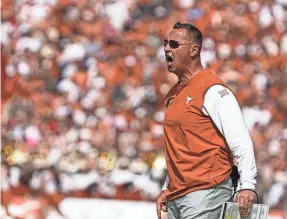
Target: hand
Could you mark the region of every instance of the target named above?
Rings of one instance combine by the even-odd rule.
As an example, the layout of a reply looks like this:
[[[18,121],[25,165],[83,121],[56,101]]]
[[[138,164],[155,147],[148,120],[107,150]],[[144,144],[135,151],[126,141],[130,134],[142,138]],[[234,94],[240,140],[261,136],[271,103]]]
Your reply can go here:
[[[163,213],[167,211],[166,192],[167,194],[166,190],[163,190],[159,196],[157,200],[157,211],[158,219],[164,219],[166,215],[166,213]],[[163,217],[163,218],[161,217],[162,215]]]
[[[235,201],[239,203],[239,206],[240,216],[243,217],[243,218],[248,216],[250,212],[251,208],[251,206],[254,202],[256,197],[254,192],[250,190],[243,190],[237,193],[236,197]]]

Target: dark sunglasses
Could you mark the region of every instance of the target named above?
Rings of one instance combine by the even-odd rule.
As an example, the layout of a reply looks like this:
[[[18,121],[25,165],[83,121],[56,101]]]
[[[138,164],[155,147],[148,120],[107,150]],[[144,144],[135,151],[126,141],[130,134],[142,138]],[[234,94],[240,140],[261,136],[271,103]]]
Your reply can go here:
[[[190,45],[191,43],[180,44],[179,42],[174,40],[171,40],[167,41],[169,40],[164,40],[164,47],[168,46],[166,45],[169,44],[170,48],[174,49],[179,47],[181,45]]]

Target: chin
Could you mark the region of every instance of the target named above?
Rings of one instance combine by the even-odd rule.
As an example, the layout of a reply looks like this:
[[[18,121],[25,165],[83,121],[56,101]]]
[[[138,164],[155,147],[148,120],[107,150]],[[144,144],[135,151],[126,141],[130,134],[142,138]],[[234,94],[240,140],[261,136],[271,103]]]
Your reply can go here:
[[[171,73],[175,74],[177,77],[179,75],[175,68],[168,68],[168,71]]]
[[[175,68],[172,66],[167,66],[168,71],[174,73],[175,72]]]

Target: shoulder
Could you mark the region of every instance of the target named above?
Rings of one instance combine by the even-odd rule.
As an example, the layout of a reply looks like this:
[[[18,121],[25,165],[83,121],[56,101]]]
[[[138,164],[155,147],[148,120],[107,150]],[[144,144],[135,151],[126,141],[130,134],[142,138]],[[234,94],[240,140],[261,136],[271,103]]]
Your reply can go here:
[[[229,94],[233,92],[227,87],[221,84],[214,84],[207,88],[206,95],[211,94],[215,94],[220,96],[224,96]]]
[[[221,100],[225,100],[228,101],[232,100],[236,100],[236,98],[232,91],[227,87],[221,84],[217,84],[210,86],[207,90],[204,97],[205,99],[206,100],[214,102]]]
[[[210,87],[216,84],[220,84],[226,87],[228,87],[227,86],[224,81],[221,80],[217,75],[217,74],[209,69],[205,69],[201,74],[196,83],[198,87],[198,89],[205,91]]]

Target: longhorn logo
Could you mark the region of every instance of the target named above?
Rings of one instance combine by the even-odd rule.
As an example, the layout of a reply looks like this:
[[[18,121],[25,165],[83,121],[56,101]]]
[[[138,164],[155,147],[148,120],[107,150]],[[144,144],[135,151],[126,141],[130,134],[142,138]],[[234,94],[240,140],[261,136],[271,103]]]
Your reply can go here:
[[[195,98],[196,97],[190,97],[186,95],[187,101],[186,99],[186,104],[188,104],[191,100]]]

